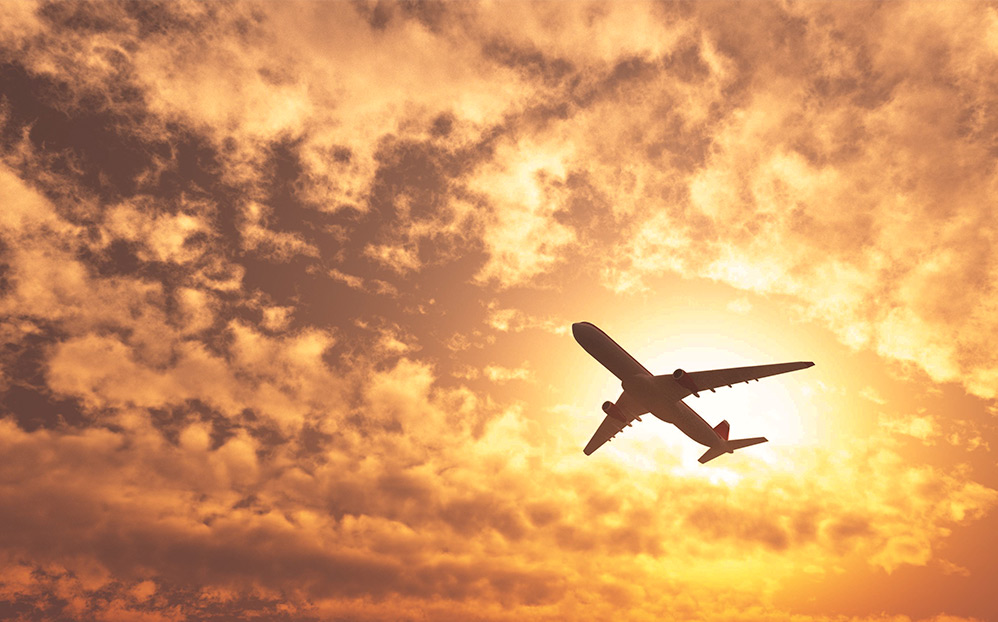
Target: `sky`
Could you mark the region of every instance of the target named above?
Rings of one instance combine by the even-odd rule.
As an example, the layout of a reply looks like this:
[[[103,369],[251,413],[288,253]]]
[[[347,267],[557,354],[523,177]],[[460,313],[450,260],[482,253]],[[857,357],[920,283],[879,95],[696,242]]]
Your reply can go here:
[[[0,2],[0,618],[28,620],[664,620],[944,622],[996,620],[998,443],[998,7],[984,3],[134,2]],[[771,442],[699,465],[702,448],[668,424],[647,417],[588,458],[581,452],[620,385],[572,340],[570,325],[595,322],[655,374],[801,360],[816,367],[685,400],[712,425],[727,418],[734,438],[766,435]]]

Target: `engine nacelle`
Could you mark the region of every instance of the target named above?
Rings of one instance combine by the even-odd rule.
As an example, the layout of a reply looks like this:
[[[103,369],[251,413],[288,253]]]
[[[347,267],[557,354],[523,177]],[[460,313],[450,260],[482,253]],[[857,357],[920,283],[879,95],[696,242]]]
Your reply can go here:
[[[683,369],[679,368],[673,372],[672,376],[677,382],[679,384],[690,391],[695,397],[699,397],[699,389],[686,372]]]
[[[602,409],[607,415],[624,423],[628,423],[628,421],[618,406],[611,402],[607,401],[602,404]]]

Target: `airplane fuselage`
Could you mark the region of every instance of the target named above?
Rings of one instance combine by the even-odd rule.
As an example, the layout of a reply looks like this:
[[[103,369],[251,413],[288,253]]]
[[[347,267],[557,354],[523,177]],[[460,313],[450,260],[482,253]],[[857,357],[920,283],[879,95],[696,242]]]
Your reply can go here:
[[[645,408],[653,415],[661,420],[674,425],[690,438],[703,445],[713,447],[722,444],[723,440],[708,423],[680,399],[675,399],[663,391],[660,384],[652,382],[653,377],[649,375],[637,375],[622,382],[622,387],[625,392],[629,393]]]
[[[676,381],[673,391],[670,386],[654,382],[654,376],[611,338],[596,326],[587,322],[573,324],[573,334],[578,343],[592,356],[622,381],[622,389],[629,394],[642,406],[660,420],[673,424],[694,441],[709,447],[721,446],[725,442],[706,421],[681,400],[690,392]]]

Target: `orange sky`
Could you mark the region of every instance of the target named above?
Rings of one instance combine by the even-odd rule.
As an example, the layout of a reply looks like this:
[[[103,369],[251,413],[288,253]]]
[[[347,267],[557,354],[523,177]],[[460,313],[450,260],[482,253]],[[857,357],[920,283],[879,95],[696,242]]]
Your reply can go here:
[[[998,473],[992,447],[998,412],[998,142],[998,9],[980,3],[205,3],[17,3],[0,3],[0,613],[4,619],[195,620],[211,619],[959,621],[996,619]],[[649,417],[588,458],[582,450],[620,386],[571,338],[570,324],[584,319],[598,324],[655,373],[796,360],[815,360],[815,368],[686,400],[712,425],[727,418],[734,437],[767,436],[771,442],[700,466],[700,445]]]

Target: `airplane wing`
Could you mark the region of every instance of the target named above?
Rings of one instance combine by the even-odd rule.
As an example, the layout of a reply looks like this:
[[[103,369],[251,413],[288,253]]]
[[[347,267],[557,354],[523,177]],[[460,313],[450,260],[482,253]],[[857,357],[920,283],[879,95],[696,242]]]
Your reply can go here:
[[[643,408],[627,393],[623,392],[615,403],[618,410],[625,420],[618,419],[610,415],[606,416],[589,442],[584,449],[584,454],[589,455],[626,427],[631,426],[630,422],[649,412]]]
[[[704,390],[712,390],[719,387],[732,385],[771,376],[807,368],[813,366],[814,362],[793,362],[785,363],[694,372],[688,372],[679,382],[696,392]],[[691,386],[685,382],[687,378],[690,382]]]

